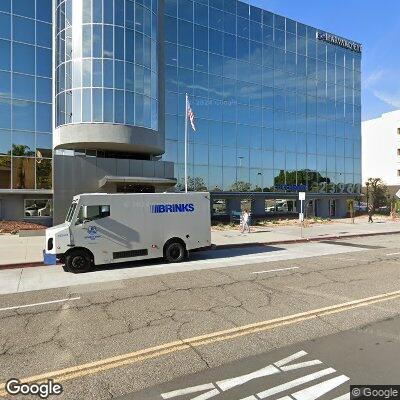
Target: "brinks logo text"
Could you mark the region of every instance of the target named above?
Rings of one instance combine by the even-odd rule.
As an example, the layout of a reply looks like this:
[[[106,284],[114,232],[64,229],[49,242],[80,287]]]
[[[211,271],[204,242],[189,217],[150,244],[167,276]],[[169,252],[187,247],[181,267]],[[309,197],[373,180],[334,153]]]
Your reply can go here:
[[[150,205],[150,209],[151,213],[189,213],[194,212],[195,208],[193,203],[182,203],[180,204],[164,204]]]

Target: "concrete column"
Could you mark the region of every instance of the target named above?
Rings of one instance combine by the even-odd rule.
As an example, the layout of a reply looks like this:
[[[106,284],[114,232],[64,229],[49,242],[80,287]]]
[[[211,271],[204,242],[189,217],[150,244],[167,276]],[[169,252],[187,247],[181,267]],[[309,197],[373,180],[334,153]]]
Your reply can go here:
[[[343,218],[347,216],[347,200],[345,199],[337,199],[336,202],[336,217],[341,218]]]
[[[241,212],[241,202],[239,198],[228,198],[227,202],[227,206],[229,215],[231,215],[232,211],[237,212]]]
[[[265,208],[265,198],[263,197],[256,197],[253,202],[252,207],[252,213],[257,216],[264,216],[266,215]]]
[[[329,200],[327,199],[320,199],[316,200],[316,216],[318,217],[325,218],[329,218]]]

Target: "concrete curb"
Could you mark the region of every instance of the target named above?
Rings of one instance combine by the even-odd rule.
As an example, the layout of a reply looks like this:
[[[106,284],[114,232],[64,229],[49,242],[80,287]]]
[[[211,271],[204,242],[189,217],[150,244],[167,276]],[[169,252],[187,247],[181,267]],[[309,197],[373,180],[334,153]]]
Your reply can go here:
[[[41,237],[45,236],[45,230],[43,229],[39,230],[20,230],[18,234],[19,237]]]
[[[29,263],[24,263],[6,264],[1,264],[0,266],[0,270],[4,269],[8,269],[27,268],[41,266],[45,265],[42,263],[44,262],[31,262]]]
[[[218,250],[240,248],[244,248],[260,246],[272,246],[281,244],[302,243],[316,242],[328,240],[337,240],[351,238],[374,236],[379,236],[400,234],[400,231],[392,231],[390,232],[385,232],[369,233],[361,234],[339,235],[324,236],[299,239],[282,240],[278,241],[264,242],[254,242],[233,244],[219,245],[211,245],[212,250]],[[26,263],[6,264],[0,265],[0,270],[10,269],[25,268],[44,266],[43,262],[32,262],[30,263]]]

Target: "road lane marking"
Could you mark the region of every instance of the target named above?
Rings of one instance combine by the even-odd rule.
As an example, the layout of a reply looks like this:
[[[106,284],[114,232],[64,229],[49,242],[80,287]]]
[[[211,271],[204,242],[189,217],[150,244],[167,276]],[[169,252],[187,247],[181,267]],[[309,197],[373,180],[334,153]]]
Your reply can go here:
[[[214,383],[210,382],[202,385],[193,386],[167,392],[161,394],[161,398],[166,399],[172,399],[187,394],[193,394],[207,390],[209,391],[191,398],[191,400],[202,400],[209,399],[222,393],[243,385],[251,381],[272,376],[273,375],[282,373],[284,366],[290,362],[307,355],[307,352],[302,350],[288,357],[284,358],[252,372],[218,381]],[[300,368],[305,368],[311,365],[315,365],[314,363],[310,365],[307,361],[300,364],[304,364]],[[257,397],[253,397],[257,400],[261,400]],[[317,361],[322,364],[322,362],[318,360],[312,360]],[[278,365],[283,367],[281,368],[276,366]]]
[[[269,270],[261,271],[257,271],[251,273],[253,274],[259,274],[275,272],[280,271],[285,271],[290,270],[299,269],[299,267],[290,267],[286,268],[282,268]]]
[[[388,256],[400,255],[400,252],[394,252],[396,253],[391,253],[385,255]]]
[[[198,393],[196,392],[203,391],[213,389],[215,388],[213,384],[209,383],[210,384],[205,384],[191,387],[183,389],[176,390],[166,393],[165,393],[160,396],[164,399],[169,399],[174,397],[181,396],[187,394]]]
[[[274,364],[279,367],[285,366],[287,364],[304,356],[308,354],[303,350],[302,350],[276,362]]]
[[[43,305],[54,304],[70,301],[73,301],[81,299],[81,297],[75,297],[71,298],[68,298],[56,300],[30,304],[15,306],[0,308],[0,311],[6,311],[24,308],[39,306]]]
[[[335,368],[326,368],[326,369],[304,376],[285,383],[268,389],[264,391],[257,393],[257,397],[261,399],[266,399],[266,398],[285,391],[304,384],[322,377],[336,372]]]
[[[292,394],[292,397],[297,400],[315,400],[339,386],[348,381],[350,378],[344,375],[339,376],[323,382],[304,389]]]
[[[333,399],[331,400],[350,400],[350,393],[346,393],[346,394],[340,396]]]
[[[318,360],[310,360],[312,361],[308,361],[281,367],[281,370],[284,371],[289,371],[298,369],[306,367],[311,366],[322,364],[322,361]]]
[[[128,365],[180,351],[186,350],[232,339],[285,326],[318,318],[322,316],[335,314],[371,305],[382,302],[400,298],[400,290],[361,299],[351,301],[291,315],[237,327],[177,341],[171,342],[125,354],[120,355],[63,369],[21,379],[22,383],[41,382],[53,379],[58,382],[62,382],[81,377],[116,368],[121,366]],[[5,388],[5,383],[0,384],[0,397],[6,395]]]
[[[281,373],[279,369],[272,365],[268,365],[267,367],[261,369],[254,372],[243,375],[233,378],[231,378],[216,382],[217,386],[223,391],[226,391],[232,388],[237,386],[242,385],[248,382],[259,378],[273,375],[277,373]]]

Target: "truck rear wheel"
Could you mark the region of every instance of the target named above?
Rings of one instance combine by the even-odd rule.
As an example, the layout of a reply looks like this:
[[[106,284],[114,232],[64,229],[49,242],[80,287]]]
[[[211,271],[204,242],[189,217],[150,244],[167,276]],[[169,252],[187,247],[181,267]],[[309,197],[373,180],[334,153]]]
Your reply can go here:
[[[66,266],[67,270],[74,273],[78,273],[87,272],[91,269],[92,265],[91,259],[89,254],[82,250],[75,250],[66,256]]]
[[[182,243],[177,241],[174,241],[167,244],[164,251],[164,258],[170,263],[177,263],[183,261],[186,257],[187,254],[185,246]]]

